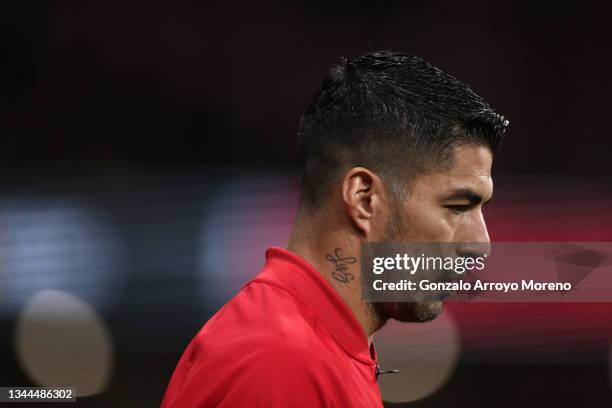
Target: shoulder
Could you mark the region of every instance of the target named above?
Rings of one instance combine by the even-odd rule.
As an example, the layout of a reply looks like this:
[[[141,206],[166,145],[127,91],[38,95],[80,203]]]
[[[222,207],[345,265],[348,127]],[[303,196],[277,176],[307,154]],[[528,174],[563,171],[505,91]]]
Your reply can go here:
[[[253,281],[244,288],[205,324],[197,337],[199,341],[208,342],[223,339],[222,342],[231,344],[244,343],[257,344],[262,346],[271,345],[280,347],[288,345],[300,347],[300,341],[306,341],[309,348],[314,345],[309,343],[317,338],[316,332],[318,323],[315,313],[304,303],[282,287],[273,283],[262,281]]]
[[[330,388],[334,388],[332,379],[333,365],[327,356],[328,352],[317,333],[316,320],[307,307],[301,304],[283,289],[262,283],[255,282],[246,287],[208,322],[193,340],[179,365],[184,371],[181,380],[179,402],[196,401],[206,402],[203,406],[284,406],[295,401],[294,406],[322,406],[321,401],[330,397]]]

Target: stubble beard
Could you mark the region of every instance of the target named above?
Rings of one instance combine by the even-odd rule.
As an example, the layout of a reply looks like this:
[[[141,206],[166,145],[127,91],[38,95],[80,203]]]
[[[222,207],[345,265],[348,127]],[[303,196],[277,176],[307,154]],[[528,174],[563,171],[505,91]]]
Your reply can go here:
[[[381,328],[390,318],[401,322],[427,322],[433,320],[439,316],[443,309],[443,301],[426,302],[372,302],[370,306]],[[409,242],[410,232],[408,225],[403,221],[398,208],[394,208],[392,215],[385,229],[384,242]]]

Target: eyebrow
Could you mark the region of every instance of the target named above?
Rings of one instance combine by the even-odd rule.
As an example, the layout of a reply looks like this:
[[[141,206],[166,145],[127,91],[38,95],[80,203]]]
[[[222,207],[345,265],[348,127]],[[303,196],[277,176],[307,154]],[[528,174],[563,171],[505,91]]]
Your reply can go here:
[[[483,197],[472,190],[464,188],[454,190],[450,193],[443,199],[444,201],[451,200],[467,200],[470,205],[476,205],[481,203],[485,205],[491,201],[492,197],[483,202]]]

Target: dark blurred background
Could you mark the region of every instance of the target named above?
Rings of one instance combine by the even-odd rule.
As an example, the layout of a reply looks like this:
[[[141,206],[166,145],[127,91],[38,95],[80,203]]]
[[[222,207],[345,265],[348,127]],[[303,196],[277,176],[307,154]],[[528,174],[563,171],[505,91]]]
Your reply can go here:
[[[322,1],[285,2],[97,2],[77,1],[11,2],[1,5],[2,39],[0,125],[0,386],[73,383],[80,390],[79,407],[157,407],[180,354],[203,323],[263,265],[265,247],[284,244],[295,212],[300,182],[296,151],[296,124],[327,69],[341,56],[352,57],[374,50],[389,49],[416,54],[469,84],[512,123],[495,165],[496,197],[486,213],[492,238],[501,241],[612,241],[612,208],[610,108],[612,57],[611,5],[587,1],[490,2]],[[572,304],[449,304],[442,320],[429,327],[410,325],[383,329],[379,341],[393,350],[384,361],[405,366],[404,387],[383,389],[383,396],[416,408],[456,405],[604,407],[612,403],[612,303]]]

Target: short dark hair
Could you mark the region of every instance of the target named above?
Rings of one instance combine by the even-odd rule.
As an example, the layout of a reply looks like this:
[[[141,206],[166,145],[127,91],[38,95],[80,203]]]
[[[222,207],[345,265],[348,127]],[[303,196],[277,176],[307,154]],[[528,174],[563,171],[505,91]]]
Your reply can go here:
[[[464,143],[488,146],[494,153],[509,122],[498,114],[466,84],[447,74],[418,57],[392,51],[378,51],[353,59],[344,59],[326,75],[319,90],[302,116],[298,133],[299,154],[304,168],[304,174],[301,200],[303,204],[316,204],[321,202],[332,182],[341,175],[341,169],[362,166],[378,172],[386,183],[399,171],[408,167],[421,172],[447,163],[451,148]]]

